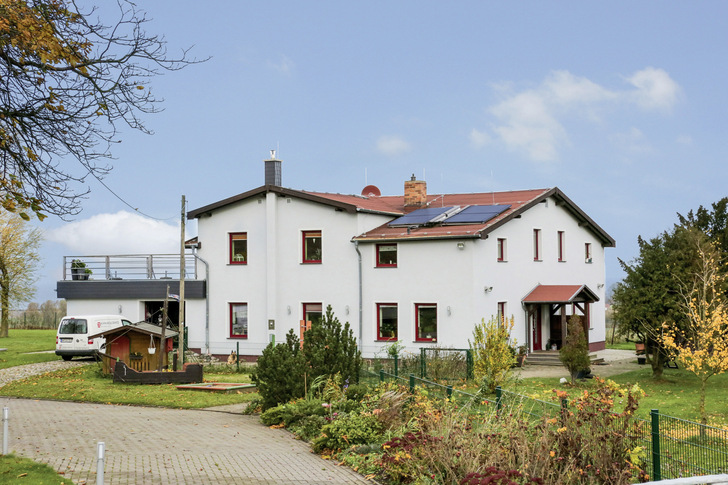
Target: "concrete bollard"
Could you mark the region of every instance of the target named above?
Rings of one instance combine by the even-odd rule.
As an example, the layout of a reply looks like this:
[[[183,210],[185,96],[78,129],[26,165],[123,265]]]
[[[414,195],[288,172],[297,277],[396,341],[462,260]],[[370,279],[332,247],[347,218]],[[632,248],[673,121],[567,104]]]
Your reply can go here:
[[[104,485],[104,462],[105,442],[97,442],[97,476],[96,485]]]

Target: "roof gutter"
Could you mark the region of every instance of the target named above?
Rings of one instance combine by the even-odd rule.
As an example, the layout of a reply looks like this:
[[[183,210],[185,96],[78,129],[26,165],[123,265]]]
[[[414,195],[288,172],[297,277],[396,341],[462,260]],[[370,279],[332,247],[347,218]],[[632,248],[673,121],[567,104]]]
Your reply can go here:
[[[359,350],[362,351],[363,339],[363,332],[362,328],[363,316],[363,306],[362,263],[362,256],[360,251],[358,247],[358,241],[354,239],[354,246],[358,256],[358,309],[359,327],[358,331],[359,335]]]
[[[209,277],[209,265],[207,261],[206,261],[197,254],[197,249],[196,246],[193,250],[193,256],[197,259],[201,261],[205,266],[205,281],[206,285],[205,292],[205,301],[206,305],[205,320],[205,349],[208,356],[210,355],[210,343],[209,314],[209,286],[210,282]]]

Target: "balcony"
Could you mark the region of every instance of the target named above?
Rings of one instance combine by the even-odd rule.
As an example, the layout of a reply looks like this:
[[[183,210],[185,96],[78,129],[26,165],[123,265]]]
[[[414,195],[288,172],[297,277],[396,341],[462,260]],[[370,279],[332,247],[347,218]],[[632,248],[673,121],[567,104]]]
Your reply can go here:
[[[153,280],[180,279],[180,254],[144,254],[140,255],[63,256],[63,280]],[[198,276],[197,259],[191,254],[185,254],[185,261],[184,280],[196,280]]]

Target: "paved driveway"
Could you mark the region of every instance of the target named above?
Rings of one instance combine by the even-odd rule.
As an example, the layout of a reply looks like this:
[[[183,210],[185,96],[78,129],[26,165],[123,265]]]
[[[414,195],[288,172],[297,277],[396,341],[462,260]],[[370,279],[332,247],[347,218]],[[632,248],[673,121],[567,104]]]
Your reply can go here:
[[[306,443],[293,439],[291,433],[262,426],[257,417],[207,410],[184,410],[18,399],[1,397],[0,404],[9,408],[9,451],[47,464],[77,483],[96,484],[96,443],[102,440],[106,444],[105,483],[137,485],[148,484],[328,484],[371,483],[349,469],[324,460],[311,453]]]

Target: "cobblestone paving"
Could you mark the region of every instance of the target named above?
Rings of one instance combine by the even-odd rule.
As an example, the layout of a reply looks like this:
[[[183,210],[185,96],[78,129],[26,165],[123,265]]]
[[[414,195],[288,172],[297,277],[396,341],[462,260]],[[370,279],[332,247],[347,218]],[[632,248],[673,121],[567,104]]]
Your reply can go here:
[[[61,361],[63,360],[30,364],[12,367],[4,369],[0,369],[0,387],[1,387],[15,380],[23,379],[31,376],[89,364],[93,363],[93,360],[89,360]]]
[[[10,409],[9,448],[11,452],[46,463],[76,483],[96,483],[96,442],[104,441],[106,450],[104,476],[106,484],[132,485],[159,484],[200,484],[207,485],[230,484],[342,484],[367,483],[366,479],[351,470],[322,459],[310,451],[308,444],[294,439],[288,431],[263,427],[257,417],[200,410],[186,410],[0,398],[0,403]]]

